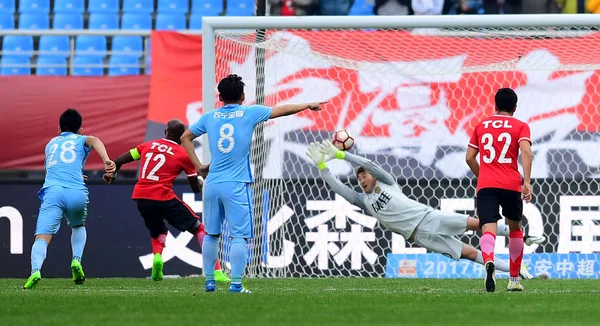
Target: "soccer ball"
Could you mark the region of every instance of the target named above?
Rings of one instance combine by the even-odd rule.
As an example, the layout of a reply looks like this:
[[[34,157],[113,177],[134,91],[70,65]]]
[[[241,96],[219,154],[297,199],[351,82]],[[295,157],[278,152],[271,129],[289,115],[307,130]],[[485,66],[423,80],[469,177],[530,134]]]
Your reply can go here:
[[[345,151],[346,151],[352,148],[354,144],[354,139],[352,135],[346,130],[342,129],[337,131],[333,134],[332,142],[334,146],[340,150]]]

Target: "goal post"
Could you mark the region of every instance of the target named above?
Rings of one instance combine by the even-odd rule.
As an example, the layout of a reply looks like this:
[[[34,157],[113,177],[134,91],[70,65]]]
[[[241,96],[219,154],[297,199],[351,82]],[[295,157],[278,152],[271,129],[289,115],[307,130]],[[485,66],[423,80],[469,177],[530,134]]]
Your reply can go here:
[[[202,36],[203,115],[216,108],[216,81],[235,72],[246,82],[246,104],[264,103],[268,105],[329,100],[324,110],[269,121],[253,136],[252,168],[261,179],[254,187],[254,239],[251,243],[247,275],[255,277],[316,277],[339,276],[399,277],[479,277],[483,270],[435,255],[384,229],[376,220],[332,193],[304,154],[310,142],[329,138],[335,130],[346,129],[356,138],[353,152],[375,161],[395,176],[407,196],[440,210],[474,214],[475,180],[463,160],[470,133],[480,118],[494,113],[493,96],[498,87],[512,87],[519,97],[516,117],[531,124],[534,154],[533,173],[534,201],[524,207],[526,233],[549,238],[546,244],[525,247],[525,259],[534,275],[570,278],[597,278],[600,274],[600,199],[597,182],[600,177],[600,59],[600,15],[513,15],[321,17],[204,17]],[[327,165],[343,182],[359,191],[352,166],[342,161],[331,161]],[[460,240],[478,247],[479,234],[465,233]],[[498,238],[496,253],[507,254],[507,239]],[[203,146],[203,161],[211,161],[208,146]],[[228,261],[226,248],[222,260]]]

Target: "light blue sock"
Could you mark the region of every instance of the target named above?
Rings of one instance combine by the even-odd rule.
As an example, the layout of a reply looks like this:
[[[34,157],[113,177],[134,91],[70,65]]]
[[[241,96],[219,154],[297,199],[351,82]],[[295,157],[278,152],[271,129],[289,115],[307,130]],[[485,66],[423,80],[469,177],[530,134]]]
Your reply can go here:
[[[246,266],[247,258],[247,243],[245,239],[239,238],[234,238],[231,245],[230,253],[230,257],[232,268],[231,274],[232,284],[241,284],[243,274]]]
[[[218,252],[219,239],[217,236],[205,235],[202,247],[203,260],[203,264],[206,280],[214,280],[215,265],[217,260]]]
[[[86,242],[87,238],[86,228],[83,226],[79,227],[76,227],[72,229],[71,241],[73,258],[81,262],[81,260]]]
[[[46,241],[42,239],[37,239],[34,243],[32,247],[31,254],[31,260],[32,274],[40,270],[41,270],[44,261],[46,257],[48,245]]]

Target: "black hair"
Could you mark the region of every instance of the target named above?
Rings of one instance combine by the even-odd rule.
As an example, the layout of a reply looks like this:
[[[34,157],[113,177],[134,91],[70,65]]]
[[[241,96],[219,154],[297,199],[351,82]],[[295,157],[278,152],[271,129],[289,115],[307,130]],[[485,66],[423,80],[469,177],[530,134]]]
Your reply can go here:
[[[358,168],[356,172],[356,176],[358,179],[359,174],[364,173],[362,172],[366,172],[366,169],[365,168],[361,166],[361,167]]]
[[[80,113],[75,109],[69,108],[61,114],[59,121],[59,125],[62,132],[68,132],[77,133],[82,125],[82,117]]]
[[[223,102],[232,103],[239,102],[242,98],[244,92],[244,88],[245,84],[242,81],[242,77],[235,74],[231,74],[220,81],[217,88]]]
[[[495,100],[496,110],[511,113],[515,113],[516,106],[518,99],[517,94],[510,88],[502,88],[497,91],[495,96]]]

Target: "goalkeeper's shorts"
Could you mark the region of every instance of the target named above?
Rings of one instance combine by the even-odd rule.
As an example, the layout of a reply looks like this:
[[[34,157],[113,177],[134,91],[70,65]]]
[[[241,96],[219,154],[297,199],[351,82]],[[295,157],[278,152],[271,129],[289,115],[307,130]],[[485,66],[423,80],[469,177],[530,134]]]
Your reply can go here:
[[[445,212],[434,210],[426,215],[418,226],[413,240],[420,246],[434,252],[442,254],[456,260],[460,260],[463,243],[456,237],[463,234],[466,230],[468,216],[461,214]]]

